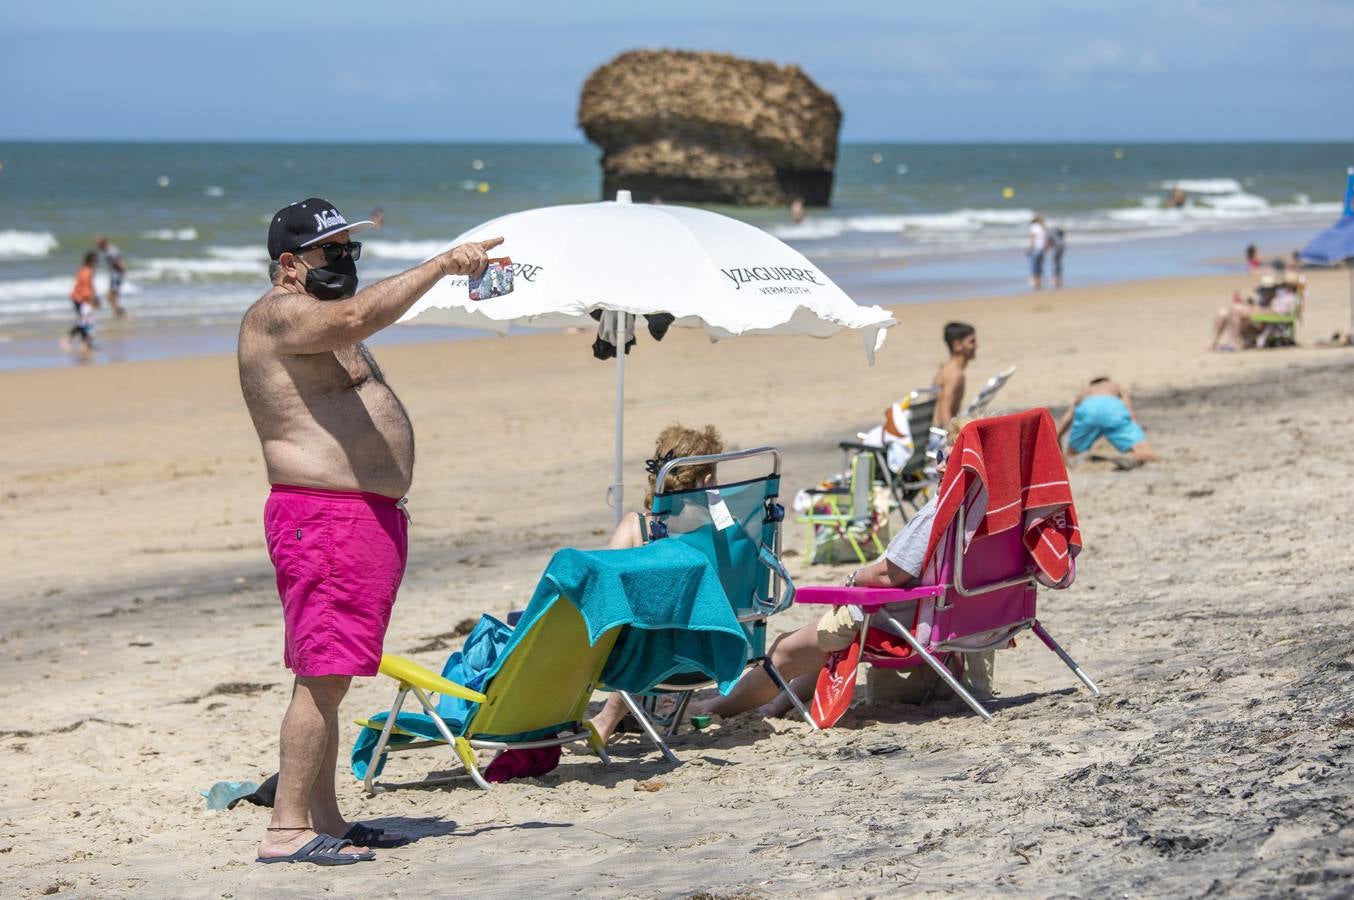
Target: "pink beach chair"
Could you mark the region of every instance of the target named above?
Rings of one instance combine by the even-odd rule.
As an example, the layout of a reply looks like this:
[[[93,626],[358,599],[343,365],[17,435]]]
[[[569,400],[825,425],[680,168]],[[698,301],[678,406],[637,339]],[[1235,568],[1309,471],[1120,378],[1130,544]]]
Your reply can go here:
[[[1095,696],[1101,696],[1097,686],[1049,634],[1036,615],[1038,586],[1067,587],[1075,575],[1074,555],[1065,546],[1059,560],[1066,573],[1053,585],[1032,551],[1044,538],[1039,523],[1060,514],[1076,528],[1062,458],[1032,447],[1056,446],[1056,428],[1045,409],[971,423],[960,436],[950,456],[950,468],[942,484],[937,525],[944,533],[932,536],[933,549],[920,586],[909,588],[806,586],[799,588],[795,602],[857,606],[864,614],[860,629],[861,663],[898,670],[927,664],[976,713],[988,721],[993,717],[945,665],[950,654],[983,652],[1008,647],[1016,634],[1028,628],[1065,663]],[[866,633],[883,622],[911,649],[902,657],[871,649]],[[1014,518],[1006,505],[990,505],[986,481],[1001,478],[1020,481],[1004,488],[1008,496],[1017,488],[1023,506]],[[1019,441],[1020,463],[984,461],[981,454],[1012,450],[1011,440]],[[1005,442],[991,440],[989,429],[1005,429]],[[1060,494],[1067,499],[1063,504],[1047,504],[1047,498]],[[947,496],[953,496],[953,516],[946,515]],[[1049,549],[1036,550],[1048,568]]]

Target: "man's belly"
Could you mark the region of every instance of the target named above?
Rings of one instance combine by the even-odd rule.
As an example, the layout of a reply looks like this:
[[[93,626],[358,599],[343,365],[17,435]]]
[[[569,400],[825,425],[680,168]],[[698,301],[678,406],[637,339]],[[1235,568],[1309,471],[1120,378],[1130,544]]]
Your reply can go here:
[[[343,423],[342,429],[327,429],[316,423],[290,430],[286,437],[263,441],[263,451],[270,482],[342,490],[362,490],[397,498],[406,495],[412,480],[413,458],[413,435],[409,420],[401,414]]]

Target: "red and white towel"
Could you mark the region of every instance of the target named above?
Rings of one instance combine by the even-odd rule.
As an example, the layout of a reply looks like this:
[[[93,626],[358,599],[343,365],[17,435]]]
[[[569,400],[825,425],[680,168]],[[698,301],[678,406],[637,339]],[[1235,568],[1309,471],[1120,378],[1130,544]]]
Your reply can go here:
[[[1047,409],[1040,408],[1006,416],[977,420],[963,429],[949,455],[949,465],[942,481],[926,557],[929,562],[961,505],[969,498],[965,521],[965,547],[976,536],[995,534],[1020,526],[1024,543],[1046,583],[1060,587],[1070,583],[1074,558],[1080,551],[1082,542],[1055,424]]]

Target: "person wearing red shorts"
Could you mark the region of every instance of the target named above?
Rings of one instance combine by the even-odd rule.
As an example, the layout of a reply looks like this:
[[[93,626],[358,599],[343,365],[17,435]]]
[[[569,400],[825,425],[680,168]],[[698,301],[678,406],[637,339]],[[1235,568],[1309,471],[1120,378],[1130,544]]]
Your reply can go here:
[[[286,206],[272,218],[268,236],[272,288],[245,313],[239,333],[238,360],[242,393],[259,437],[272,490],[265,505],[264,524],[270,558],[275,566],[285,628],[284,663],[295,675],[294,692],[282,723],[278,780],[272,819],[258,848],[258,861],[343,865],[375,858],[367,847],[397,846],[408,839],[344,819],[335,792],[339,705],[353,676],[373,676],[378,670],[385,631],[407,559],[407,522],[402,501],[411,483],[415,444],[410,420],[363,340],[397,320],[444,275],[481,275],[490,249],[502,239],[459,245],[411,269],[358,291],[356,264],[362,246],[349,238],[371,225],[367,222],[348,223],[331,203],[315,198]]]

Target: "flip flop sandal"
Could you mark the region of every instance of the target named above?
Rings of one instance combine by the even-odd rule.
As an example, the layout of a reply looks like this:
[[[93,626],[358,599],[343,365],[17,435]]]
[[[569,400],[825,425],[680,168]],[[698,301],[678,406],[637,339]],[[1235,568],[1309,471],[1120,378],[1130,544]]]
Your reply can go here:
[[[383,828],[372,826],[362,823],[354,823],[342,837],[356,846],[381,849],[389,849],[404,846],[412,842],[412,838],[395,833],[387,834]]]
[[[353,846],[352,841],[327,835],[319,835],[290,855],[278,857],[258,857],[256,861],[263,864],[284,863],[310,863],[323,866],[339,866],[374,860],[377,856],[369,851],[343,853],[344,848]]]

